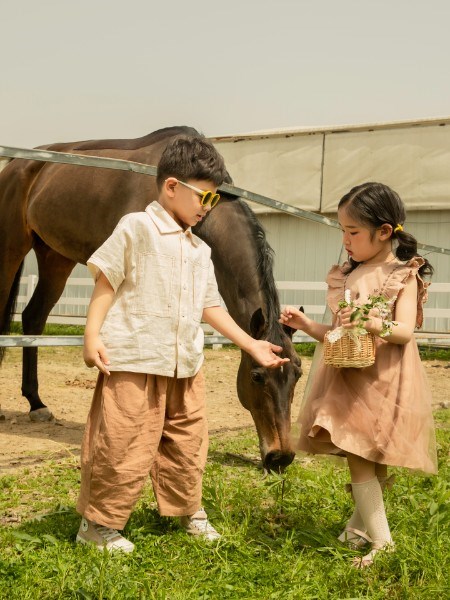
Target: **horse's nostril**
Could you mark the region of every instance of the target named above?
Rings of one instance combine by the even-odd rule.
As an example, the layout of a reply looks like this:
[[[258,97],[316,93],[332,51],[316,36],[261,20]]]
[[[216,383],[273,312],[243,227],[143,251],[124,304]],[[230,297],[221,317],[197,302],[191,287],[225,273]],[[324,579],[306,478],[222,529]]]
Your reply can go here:
[[[270,451],[266,456],[264,460],[264,468],[268,471],[282,471],[293,462],[295,456],[295,452]]]

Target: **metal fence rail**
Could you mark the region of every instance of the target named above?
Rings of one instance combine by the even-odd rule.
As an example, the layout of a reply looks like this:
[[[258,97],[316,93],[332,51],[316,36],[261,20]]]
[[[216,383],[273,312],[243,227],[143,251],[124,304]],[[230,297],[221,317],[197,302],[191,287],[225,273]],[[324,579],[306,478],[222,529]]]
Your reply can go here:
[[[33,336],[11,335],[0,335],[0,347],[18,348],[23,347],[47,347],[70,346],[83,346],[83,336],[71,335],[59,336],[37,335]],[[435,333],[415,332],[415,337],[418,344],[422,345],[443,346],[450,347],[450,333]],[[205,345],[211,345],[216,348],[224,345],[233,344],[230,340],[219,335],[205,335],[204,341]],[[293,343],[316,342],[316,340],[300,333],[296,333],[293,337]]]
[[[43,347],[72,346],[83,346],[83,336],[73,335],[50,336],[46,335],[0,335],[0,347]],[[212,336],[205,336],[205,344],[210,345],[232,344],[229,340],[220,336],[210,335]]]

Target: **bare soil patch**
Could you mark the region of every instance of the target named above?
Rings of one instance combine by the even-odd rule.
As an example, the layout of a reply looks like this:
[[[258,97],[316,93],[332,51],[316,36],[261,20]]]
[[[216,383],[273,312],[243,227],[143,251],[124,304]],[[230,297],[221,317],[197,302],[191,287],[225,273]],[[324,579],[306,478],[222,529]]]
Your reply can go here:
[[[28,402],[21,395],[21,349],[8,349],[0,373],[0,403],[2,419],[0,423],[0,473],[38,463],[43,460],[72,454],[78,456],[84,427],[96,380],[96,371],[84,367],[81,348],[73,347],[58,348],[40,348],[39,353],[39,376],[41,396],[56,418],[56,422],[44,423],[31,423],[28,414]],[[236,391],[236,376],[240,358],[240,351],[233,349],[214,350],[205,349],[205,369],[207,388],[208,417],[211,435],[226,430],[232,431],[254,425],[250,414],[240,405]],[[426,361],[424,364],[432,389],[435,406],[448,402],[450,387],[450,369],[447,363],[440,361]],[[304,373],[296,388],[292,412],[293,420],[297,417],[311,362],[310,358],[302,358]]]

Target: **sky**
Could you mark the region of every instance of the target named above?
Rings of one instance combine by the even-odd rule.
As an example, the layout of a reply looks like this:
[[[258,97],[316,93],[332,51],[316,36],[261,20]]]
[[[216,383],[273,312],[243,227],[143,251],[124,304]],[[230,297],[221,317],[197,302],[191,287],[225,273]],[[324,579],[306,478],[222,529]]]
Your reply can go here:
[[[170,125],[191,125],[208,136],[245,133],[259,130],[381,122],[450,116],[449,36],[450,4],[447,0],[175,0],[13,0],[0,0],[0,144],[28,148],[47,143],[108,138],[136,138]]]

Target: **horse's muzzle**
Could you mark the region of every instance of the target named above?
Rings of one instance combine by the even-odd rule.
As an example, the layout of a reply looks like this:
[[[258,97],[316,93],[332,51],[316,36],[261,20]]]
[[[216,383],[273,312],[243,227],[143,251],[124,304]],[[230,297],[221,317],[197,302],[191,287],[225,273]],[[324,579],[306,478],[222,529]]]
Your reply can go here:
[[[290,465],[293,461],[295,456],[295,452],[282,452],[276,450],[268,453],[265,457],[263,462],[263,466],[266,471],[283,472],[286,467]]]

